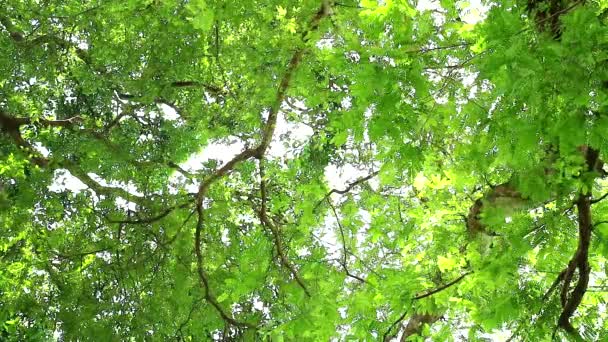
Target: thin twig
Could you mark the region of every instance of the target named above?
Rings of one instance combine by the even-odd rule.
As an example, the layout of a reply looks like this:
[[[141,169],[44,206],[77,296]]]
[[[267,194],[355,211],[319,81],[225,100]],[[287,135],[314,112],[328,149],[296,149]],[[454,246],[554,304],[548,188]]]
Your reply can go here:
[[[417,295],[412,298],[414,300],[418,300],[431,296],[448,288],[456,284],[466,277],[468,275],[474,272],[470,271],[463,274],[454,280],[446,284],[440,286],[434,289],[429,291],[422,294]]]
[[[378,175],[379,171],[376,171],[364,177],[360,178],[349,184],[347,186],[344,190],[334,189],[333,189],[326,194],[315,206],[313,210],[313,211],[317,209],[322,203],[322,202],[326,200],[333,194],[345,194],[349,192],[355,187],[362,183],[367,181]]]
[[[608,193],[606,193],[600,197],[599,198],[590,200],[590,204],[594,204],[599,202],[603,200],[607,197],[608,197]]]
[[[164,210],[159,214],[143,218],[133,219],[117,220],[111,219],[107,219],[107,222],[111,223],[130,224],[148,224],[153,223],[162,219],[167,216],[175,210],[178,209],[182,209],[186,208],[191,205],[192,205],[192,201],[188,201],[179,205],[173,206],[168,208]]]
[[[410,54],[415,53],[427,53],[433,51],[439,50],[452,49],[462,47],[466,47],[471,45],[471,43],[464,42],[464,43],[455,44],[446,46],[440,46],[429,48],[422,48],[414,50],[410,50],[404,52]]]
[[[344,230],[340,221],[340,217],[339,217],[335,208],[329,199],[326,199],[329,205],[332,210],[338,226],[340,232],[342,243],[343,250],[342,261],[342,266],[347,276],[355,279],[363,283],[366,283],[366,280],[358,276],[351,273],[348,268],[347,263],[347,254],[346,243],[345,239]]]

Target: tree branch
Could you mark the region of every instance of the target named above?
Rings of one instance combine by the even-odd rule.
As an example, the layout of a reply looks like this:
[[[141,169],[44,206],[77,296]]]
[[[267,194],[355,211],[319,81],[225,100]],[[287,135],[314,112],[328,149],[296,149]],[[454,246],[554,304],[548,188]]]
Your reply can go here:
[[[420,333],[425,324],[432,324],[438,320],[443,316],[441,315],[426,313],[417,313],[410,319],[404,329],[403,333],[401,337],[401,342],[407,341],[410,336]]]
[[[256,148],[246,149],[220,168],[215,171],[200,184],[198,192],[196,196],[196,207],[198,219],[195,231],[195,238],[194,245],[197,263],[197,270],[202,287],[204,291],[206,300],[215,308],[223,319],[228,323],[238,326],[242,326],[254,328],[255,326],[249,323],[240,322],[225,313],[223,309],[210,291],[208,274],[204,270],[201,244],[202,240],[202,232],[204,225],[204,214],[203,201],[210,186],[216,181],[220,179],[230,172],[240,163],[253,157],[262,158],[269,145],[276,126],[278,110],[284,98],[292,77],[301,60],[304,51],[301,47],[294,52],[286,71],[280,82],[275,101],[271,108],[262,132],[262,140]],[[324,0],[323,4],[320,9],[314,17],[308,30],[303,33],[303,41],[307,40],[308,33],[318,28],[319,22],[329,11],[326,7],[328,2]]]
[[[0,110],[0,131],[12,138],[15,144],[26,151],[29,155],[30,161],[35,165],[42,168],[50,166],[51,169],[64,168],[68,170],[71,174],[82,182],[89,188],[98,194],[107,196],[112,195],[121,197],[126,200],[142,205],[146,204],[147,200],[143,197],[134,195],[123,189],[117,187],[103,186],[93,179],[75,163],[65,159],[57,163],[51,164],[49,159],[40,155],[29,142],[24,139],[19,129],[23,125],[31,124],[54,127],[68,127],[82,120],[78,117],[62,120],[49,120],[43,119],[35,121],[30,118],[22,117],[12,117],[2,110]]]
[[[442,285],[434,289],[429,291],[422,294],[417,295],[412,298],[415,302],[415,300],[419,300],[433,295],[446,289],[456,284],[462,280],[468,275],[474,272],[470,271],[463,274],[449,283]]]
[[[162,219],[167,216],[174,211],[178,209],[182,209],[186,208],[191,205],[192,205],[192,201],[188,201],[188,202],[178,205],[170,207],[164,210],[160,213],[156,215],[142,218],[134,219],[117,220],[111,219],[107,219],[107,222],[111,223],[128,224],[148,224],[153,223]]]
[[[430,48],[422,48],[415,50],[410,50],[404,52],[410,54],[413,53],[426,53],[438,50],[455,49],[455,48],[466,47],[471,45],[471,43],[464,42],[462,43],[444,46],[438,46]]]
[[[608,222],[608,220],[603,220],[605,221],[600,221],[593,224],[593,228],[594,228],[602,224],[607,224]]]
[[[411,325],[409,321],[404,332],[405,338],[417,333],[424,323],[434,322],[441,317],[440,315],[424,314],[416,314],[410,319]],[[432,290],[430,290],[422,294],[416,295],[412,298],[412,302],[429,297],[450,287],[456,284],[474,271],[470,271],[463,274],[454,280],[446,284],[440,286]],[[409,310],[409,307],[388,329],[383,336],[383,341],[387,341],[392,337],[390,333],[394,327],[403,321]],[[401,341],[405,341],[403,337]]]
[[[560,278],[563,275],[564,282],[562,286],[561,296],[562,312],[558,319],[558,327],[560,327],[574,337],[580,337],[578,332],[573,326],[570,319],[580,304],[588,287],[590,272],[591,270],[588,259],[592,231],[593,227],[591,211],[591,198],[590,194],[581,193],[576,203],[578,214],[579,237],[577,249],[565,270],[560,274]],[[593,172],[597,161],[599,157],[599,151],[589,148],[586,152],[585,156],[588,172]],[[574,273],[578,268],[578,280],[573,290],[570,292],[570,286],[573,279]]]
[[[379,171],[376,171],[364,177],[362,177],[347,185],[347,186],[344,190],[334,189],[330,190],[315,206],[313,210],[316,210],[322,203],[324,201],[328,200],[331,195],[335,193],[336,194],[345,194],[349,192],[355,187],[371,179],[377,175],[378,175]]]
[[[358,276],[351,273],[348,268],[347,263],[347,252],[344,232],[340,219],[335,208],[329,199],[327,199],[329,205],[332,210],[338,226],[340,232],[342,243],[343,250],[342,261],[341,263],[346,275],[359,281],[366,284],[366,280]]]
[[[92,63],[87,51],[60,37],[53,35],[45,35],[39,36],[31,40],[27,39],[26,35],[15,27],[10,18],[4,16],[0,16],[0,22],[6,29],[13,40],[18,44],[27,46],[47,44],[53,42],[66,50],[73,48],[79,58],[87,65],[91,65]]]
[[[204,225],[204,213],[203,202],[207,192],[212,183],[220,179],[232,170],[237,164],[254,156],[256,151],[253,149],[246,149],[222,167],[218,169],[200,184],[198,192],[196,196],[196,209],[198,217],[195,233],[194,247],[196,256],[197,267],[197,271],[201,285],[202,285],[206,301],[214,307],[224,321],[232,325],[251,328],[255,328],[255,325],[247,322],[242,322],[238,321],[224,311],[214,295],[211,291],[209,278],[203,266],[202,246],[202,232]]]
[[[308,297],[312,297],[308,289],[305,285],[294,266],[291,263],[285,254],[285,251],[278,227],[268,218],[266,204],[267,206],[267,198],[265,174],[263,159],[259,159],[260,186],[261,207],[258,213],[261,221],[271,232],[274,244],[281,263],[286,269],[288,269],[298,284],[304,291]]]
[[[149,201],[144,197],[133,194],[122,188],[109,186],[104,186],[100,184],[92,178],[77,164],[68,160],[64,160],[58,163],[59,167],[67,169],[72,175],[80,180],[98,195],[111,196],[117,196],[134,203],[143,206],[147,205]]]
[[[5,28],[9,33],[12,39],[19,43],[25,40],[24,34],[20,31],[16,29],[16,28],[12,22],[9,18],[4,16],[0,16],[0,22]]]
[[[405,318],[409,310],[409,307],[408,309],[404,311],[402,315],[399,316],[397,320],[396,320],[391,324],[387,330],[383,335],[383,341],[388,342],[388,340],[395,336],[391,336],[390,334],[393,328],[401,323]]]
[[[592,199],[590,200],[590,204],[594,204],[599,202],[603,200],[607,197],[608,197],[608,193],[606,193],[600,197],[596,199]]]

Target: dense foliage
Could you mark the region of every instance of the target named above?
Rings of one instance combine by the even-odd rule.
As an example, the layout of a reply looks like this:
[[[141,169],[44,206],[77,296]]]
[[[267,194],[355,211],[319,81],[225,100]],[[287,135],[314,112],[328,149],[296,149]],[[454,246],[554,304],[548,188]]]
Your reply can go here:
[[[2,341],[235,340],[255,341],[412,340],[608,340],[608,219],[607,180],[603,165],[608,145],[608,3],[604,0],[487,1],[482,4],[462,1],[367,0],[231,1],[201,0],[7,0],[0,2],[0,337]]]

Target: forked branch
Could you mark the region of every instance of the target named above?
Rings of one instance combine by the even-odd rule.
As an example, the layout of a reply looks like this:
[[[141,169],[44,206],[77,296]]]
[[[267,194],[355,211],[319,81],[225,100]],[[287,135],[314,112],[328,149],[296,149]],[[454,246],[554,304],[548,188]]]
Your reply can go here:
[[[576,338],[580,338],[579,334],[570,321],[570,319],[577,309],[581,302],[587,290],[591,269],[588,261],[591,238],[593,227],[591,209],[592,200],[590,194],[585,193],[581,193],[576,201],[576,205],[578,212],[578,226],[579,230],[578,245],[574,254],[567,267],[561,272],[553,286],[563,280],[560,296],[562,311],[558,319],[558,326]],[[593,172],[596,164],[599,158],[599,151],[589,148],[586,152],[585,156],[588,172]],[[574,274],[578,269],[578,279],[573,289],[570,288],[574,278]]]
[[[196,197],[196,206],[198,217],[197,225],[195,231],[195,251],[197,262],[197,272],[204,291],[206,300],[217,310],[220,315],[227,323],[238,326],[253,327],[255,326],[249,323],[239,322],[226,313],[210,291],[209,278],[203,267],[202,245],[202,231],[204,227],[204,212],[203,203],[208,190],[212,184],[228,174],[239,164],[254,157],[261,160],[269,146],[276,127],[279,108],[285,97],[295,71],[299,65],[305,49],[301,47],[296,49],[292,56],[285,72],[279,84],[274,102],[271,106],[269,112],[268,117],[262,129],[261,140],[257,147],[246,149],[231,160],[222,167],[218,169],[201,182]],[[322,5],[310,22],[308,30],[304,31],[302,35],[304,43],[308,41],[310,33],[317,29],[321,20],[331,12],[328,6],[328,1],[324,0]]]

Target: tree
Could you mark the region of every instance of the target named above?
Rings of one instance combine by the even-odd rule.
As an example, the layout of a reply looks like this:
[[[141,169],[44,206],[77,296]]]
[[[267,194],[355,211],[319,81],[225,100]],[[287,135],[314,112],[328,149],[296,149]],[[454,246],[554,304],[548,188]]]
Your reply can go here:
[[[95,2],[7,0],[0,15],[0,156],[0,334],[3,340],[186,340],[304,341],[347,340],[482,340],[503,335],[512,340],[608,340],[605,293],[608,289],[608,186],[603,164],[608,148],[608,4],[603,0],[498,1],[475,6],[463,1],[418,2],[401,0],[193,1],[165,0]],[[211,145],[226,160],[207,158]],[[350,178],[337,178],[332,170],[350,170]],[[228,146],[239,150],[229,157]]]

